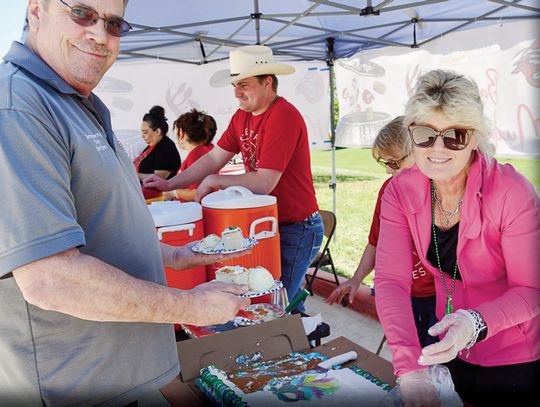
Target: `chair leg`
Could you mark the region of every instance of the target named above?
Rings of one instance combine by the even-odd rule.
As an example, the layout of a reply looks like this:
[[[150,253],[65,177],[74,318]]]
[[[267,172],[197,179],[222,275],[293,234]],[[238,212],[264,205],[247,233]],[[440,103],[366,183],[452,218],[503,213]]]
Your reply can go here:
[[[305,275],[306,281],[307,283],[306,288],[309,292],[312,297],[313,295],[313,291],[312,286],[314,281],[316,277],[316,275],[319,269],[319,266],[316,266],[310,278],[309,276],[309,279],[307,274]]]
[[[330,264],[334,277],[336,285],[337,286],[339,286],[340,285],[336,269],[331,255],[329,251],[328,254],[328,256]]]
[[[383,336],[383,337],[380,343],[376,352],[376,355],[380,355],[380,351],[381,352],[384,345],[386,341],[386,336]]]
[[[305,275],[305,279],[306,285],[305,283],[305,288],[309,291],[310,295],[313,295],[311,286],[312,281],[308,275],[308,274]]]

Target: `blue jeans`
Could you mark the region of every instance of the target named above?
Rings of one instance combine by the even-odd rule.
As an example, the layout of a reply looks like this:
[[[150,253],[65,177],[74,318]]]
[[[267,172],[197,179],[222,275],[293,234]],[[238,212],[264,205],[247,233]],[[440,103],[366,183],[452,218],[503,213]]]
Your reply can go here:
[[[296,223],[279,225],[281,258],[281,280],[286,290],[290,302],[300,292],[303,280],[310,265],[320,250],[324,234],[324,226],[320,215],[318,212],[304,220]],[[304,312],[304,304],[300,303],[295,310]]]

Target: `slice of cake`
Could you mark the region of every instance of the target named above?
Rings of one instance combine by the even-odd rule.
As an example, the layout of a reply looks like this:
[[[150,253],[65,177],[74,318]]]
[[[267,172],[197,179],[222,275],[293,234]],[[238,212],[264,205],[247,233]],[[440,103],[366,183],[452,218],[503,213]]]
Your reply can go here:
[[[234,227],[229,227],[223,230],[221,237],[224,249],[228,250],[232,250],[241,249],[244,245],[244,239],[241,228],[236,226]]]
[[[215,234],[210,234],[202,239],[199,243],[199,248],[200,248],[207,251],[215,251],[217,246],[221,241],[221,239]]]
[[[325,357],[316,352],[306,354],[294,352],[279,358],[264,362],[255,363],[249,366],[240,366],[236,371],[224,371],[213,366],[202,369],[200,378],[196,380],[196,385],[217,404],[225,406],[264,406],[289,405],[293,402],[300,406],[349,406],[358,405],[371,407],[378,405],[391,388],[367,372],[357,367],[327,371],[317,366]]]
[[[257,267],[249,269],[249,288],[251,291],[262,292],[270,289],[274,284],[274,279],[271,273],[264,267],[259,266]]]
[[[277,306],[272,304],[266,303],[256,303],[258,304],[253,304],[243,309],[243,311],[252,314],[256,318],[264,322],[274,320],[283,316],[284,314],[284,310]]]
[[[216,280],[228,283],[243,284],[249,285],[249,275],[250,273],[248,269],[241,266],[225,266],[216,270],[215,276]]]

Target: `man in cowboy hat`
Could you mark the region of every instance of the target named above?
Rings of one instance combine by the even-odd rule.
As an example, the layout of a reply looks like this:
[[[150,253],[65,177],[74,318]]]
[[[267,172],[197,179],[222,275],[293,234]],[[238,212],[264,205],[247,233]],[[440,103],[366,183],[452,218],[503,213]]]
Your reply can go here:
[[[213,86],[232,84],[240,105],[215,148],[190,167],[168,181],[154,177],[146,178],[144,186],[164,191],[177,189],[199,182],[196,200],[200,200],[211,191],[235,185],[241,185],[258,194],[269,194],[277,197],[281,251],[281,278],[291,299],[299,292],[302,281],[311,262],[318,252],[323,237],[323,227],[315,195],[310,165],[310,155],[306,125],[301,115],[293,105],[277,94],[278,81],[276,75],[293,74],[294,68],[290,65],[274,62],[272,51],[269,47],[256,45],[239,47],[230,53],[230,70],[219,71],[210,79]],[[240,175],[221,175],[215,174],[239,151],[243,157],[245,173]],[[298,310],[302,310],[304,304],[300,304]]]

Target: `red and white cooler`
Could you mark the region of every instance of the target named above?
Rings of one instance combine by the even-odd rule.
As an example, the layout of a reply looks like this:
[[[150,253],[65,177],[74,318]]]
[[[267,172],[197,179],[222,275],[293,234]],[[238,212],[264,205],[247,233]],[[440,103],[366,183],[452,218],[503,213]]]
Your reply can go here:
[[[159,240],[172,246],[182,246],[190,242],[199,240],[204,237],[204,226],[202,218],[202,208],[199,203],[191,202],[181,203],[177,201],[164,201],[162,202],[154,202],[148,206],[156,227]],[[206,270],[205,266],[201,266],[183,270],[176,270],[165,266],[166,277],[168,286],[183,289],[190,289],[198,285],[207,281],[206,276]]]
[[[209,281],[215,278],[215,270],[226,265],[240,265],[248,268],[261,266],[269,270],[276,280],[280,279],[281,273],[280,242],[278,224],[277,201],[274,196],[254,194],[245,187],[236,186],[231,187],[209,194],[202,200],[204,227],[206,235],[214,233],[219,237],[224,229],[236,226],[241,228],[245,237],[255,238],[259,243],[252,248],[252,253],[219,263],[207,266],[207,280]]]

